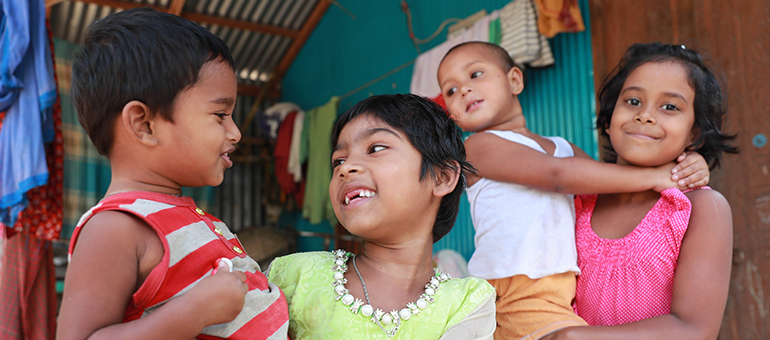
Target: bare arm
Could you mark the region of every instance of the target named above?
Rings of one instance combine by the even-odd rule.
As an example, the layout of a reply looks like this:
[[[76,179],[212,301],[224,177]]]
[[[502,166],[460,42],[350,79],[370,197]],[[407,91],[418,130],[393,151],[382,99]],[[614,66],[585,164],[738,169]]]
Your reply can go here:
[[[147,225],[136,217],[120,212],[108,211],[97,214],[88,221],[81,233],[65,278],[64,296],[58,322],[57,339],[193,339],[206,326],[232,320],[241,310],[246,290],[243,273],[230,273],[224,271],[203,280],[186,294],[172,300],[146,317],[126,323],[122,323],[125,310],[131,296],[139,288],[141,273],[156,266],[160,259],[148,254],[148,250],[161,243],[156,233]]]
[[[693,207],[689,225],[681,246],[674,282],[671,314],[622,325],[567,328],[542,339],[670,339],[675,340],[698,339],[717,339],[726,304],[729,286],[732,252],[732,217],[729,205],[720,193],[710,190],[696,190],[687,194],[692,202]]]
[[[479,177],[523,185],[546,191],[577,194],[632,192],[654,189],[660,191],[672,187],[686,189],[693,179],[685,178],[687,174],[703,177],[703,173],[692,169],[699,165],[708,169],[704,161],[698,163],[697,156],[687,160],[689,167],[681,167],[677,175],[687,180],[684,186],[677,186],[677,183],[671,180],[671,171],[675,164],[669,164],[657,167],[637,167],[597,162],[581,151],[574,157],[560,158],[551,156],[517,143],[512,143],[492,134],[486,133],[476,133],[468,138],[465,143],[468,161],[478,169]]]

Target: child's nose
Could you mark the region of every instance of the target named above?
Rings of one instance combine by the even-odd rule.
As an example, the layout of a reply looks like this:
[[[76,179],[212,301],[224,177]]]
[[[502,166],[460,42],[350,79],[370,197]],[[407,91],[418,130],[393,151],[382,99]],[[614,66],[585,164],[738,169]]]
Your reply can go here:
[[[241,133],[239,129],[235,123],[231,121],[232,124],[228,127],[226,134],[227,138],[233,143],[238,143],[242,137]]]
[[[361,165],[353,159],[347,159],[344,163],[339,166],[339,178],[343,178],[348,175],[360,173],[362,169]]]
[[[639,111],[635,117],[635,121],[642,123],[654,123],[655,121],[654,115],[653,115],[649,112],[649,108],[646,107]]]

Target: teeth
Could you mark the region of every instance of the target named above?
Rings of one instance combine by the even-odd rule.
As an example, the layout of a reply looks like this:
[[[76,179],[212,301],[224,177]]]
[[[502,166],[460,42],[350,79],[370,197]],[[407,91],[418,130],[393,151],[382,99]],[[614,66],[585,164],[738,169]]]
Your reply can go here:
[[[375,192],[364,190],[366,191],[362,191],[356,196],[353,197],[362,197],[369,198],[375,196]],[[350,199],[349,197],[345,197],[344,204],[347,205],[350,203]]]

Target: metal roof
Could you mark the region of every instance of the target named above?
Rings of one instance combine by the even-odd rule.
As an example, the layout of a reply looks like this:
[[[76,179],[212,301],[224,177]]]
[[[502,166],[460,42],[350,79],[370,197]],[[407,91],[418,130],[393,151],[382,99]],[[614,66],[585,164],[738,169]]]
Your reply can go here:
[[[269,82],[277,84],[330,4],[330,0],[130,0],[45,0],[50,9],[50,22],[54,36],[75,43],[80,43],[86,28],[91,22],[123,9],[146,6],[177,14],[200,24],[224,40],[230,48],[236,64],[236,73],[241,84],[262,86]],[[252,93],[257,88],[251,87]]]

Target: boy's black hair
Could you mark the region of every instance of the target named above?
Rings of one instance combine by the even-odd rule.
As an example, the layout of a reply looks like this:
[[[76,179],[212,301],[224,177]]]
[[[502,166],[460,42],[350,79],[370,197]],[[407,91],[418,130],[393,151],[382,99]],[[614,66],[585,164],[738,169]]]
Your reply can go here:
[[[75,55],[72,66],[72,99],[76,107],[79,120],[100,154],[108,156],[113,144],[113,125],[125,105],[132,100],[138,100],[147,105],[153,115],[158,114],[165,120],[173,122],[173,105],[178,93],[197,82],[200,70],[206,62],[221,59],[235,69],[233,59],[226,44],[217,36],[195,23],[172,14],[161,12],[146,7],[121,11],[94,22],[88,27],[81,50]]]
[[[521,66],[509,55],[507,51],[498,45],[492,43],[480,41],[471,41],[467,42],[461,43],[452,47],[444,56],[439,64],[440,66],[443,62],[452,52],[465,46],[479,46],[483,48],[488,52],[493,55],[500,67],[506,72],[510,71],[514,66],[522,70],[522,83],[526,84],[526,77]]]
[[[697,52],[691,49],[687,49],[682,45],[671,45],[654,42],[645,44],[634,44],[628,49],[620,62],[606,78],[599,92],[599,108],[596,125],[603,136],[608,136],[607,131],[620,93],[628,76],[638,67],[648,62],[674,62],[684,66],[689,76],[689,82],[695,93],[693,106],[695,115],[694,126],[697,130],[697,137],[687,149],[700,153],[712,169],[718,166],[723,152],[738,153],[738,148],[729,144],[736,136],[726,134],[721,131],[722,122],[727,110],[726,99],[719,81],[715,75],[704,62],[702,56]],[[617,157],[610,144],[605,161],[615,162]]]
[[[422,158],[420,179],[421,181],[430,173],[433,179],[437,178],[439,171],[460,171],[460,177],[454,190],[442,198],[433,229],[433,243],[437,242],[453,228],[458,212],[461,195],[466,185],[465,176],[469,173],[475,173],[475,169],[465,160],[466,154],[461,133],[457,125],[443,108],[429,99],[412,94],[375,95],[361,101],[344,113],[336,122],[332,131],[332,146],[337,145],[339,136],[343,128],[356,117],[368,115],[382,121],[405,134],[409,141],[420,153]],[[456,168],[455,160],[460,168]]]

